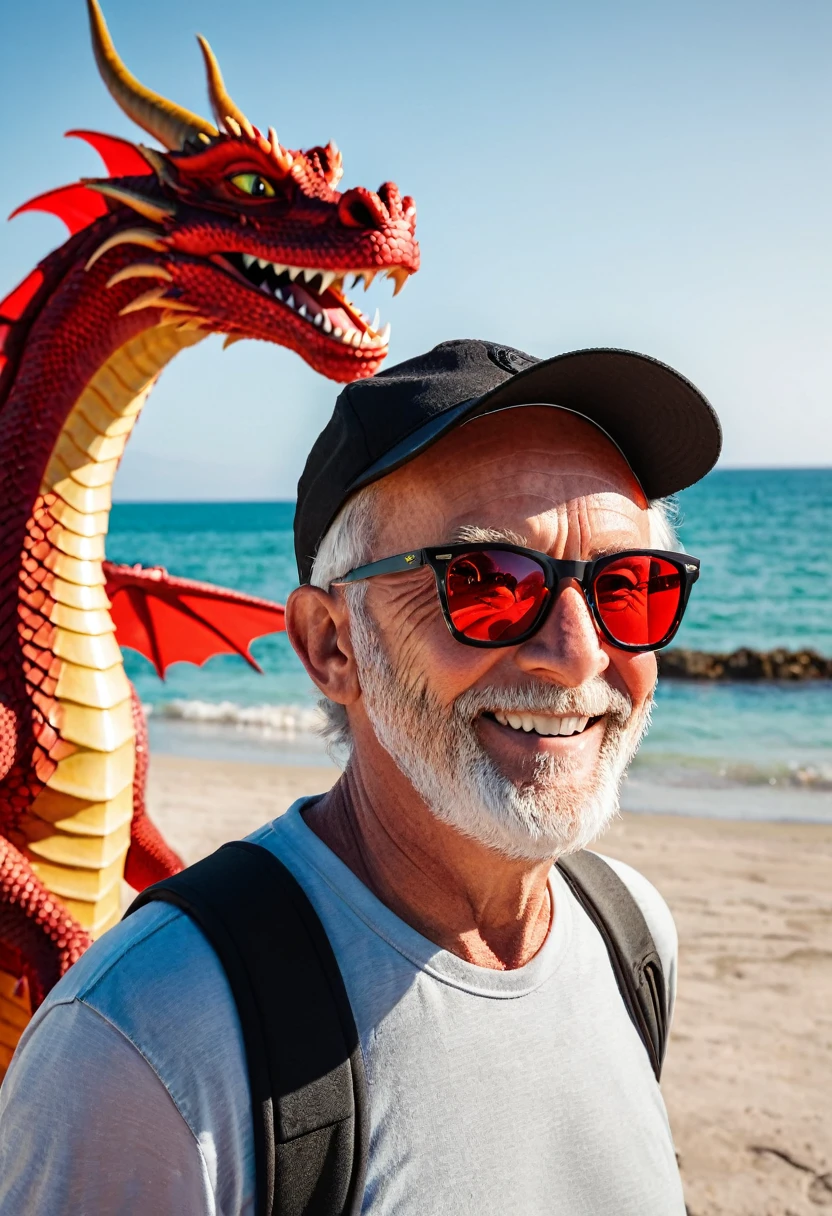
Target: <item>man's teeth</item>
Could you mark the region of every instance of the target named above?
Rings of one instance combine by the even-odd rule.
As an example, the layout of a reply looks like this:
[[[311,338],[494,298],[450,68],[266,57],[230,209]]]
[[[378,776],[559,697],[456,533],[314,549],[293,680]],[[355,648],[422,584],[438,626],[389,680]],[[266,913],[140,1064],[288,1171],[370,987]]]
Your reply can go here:
[[[590,721],[590,717],[576,716],[554,716],[525,713],[505,713],[496,710],[493,715],[499,724],[527,732],[535,731],[538,735],[549,736],[566,736],[581,733]]]

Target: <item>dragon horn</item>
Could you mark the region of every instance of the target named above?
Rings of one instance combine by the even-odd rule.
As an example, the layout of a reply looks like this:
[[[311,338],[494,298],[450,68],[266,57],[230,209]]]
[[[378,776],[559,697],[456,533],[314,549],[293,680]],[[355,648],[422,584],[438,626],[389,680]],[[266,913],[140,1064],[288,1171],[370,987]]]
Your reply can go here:
[[[234,130],[234,124],[238,125],[250,139],[254,139],[255,133],[249,120],[227,93],[219,64],[207,40],[201,35],[196,35],[204,56],[210,101],[218,124],[236,135],[240,133]]]
[[[161,142],[167,150],[181,151],[188,140],[202,136],[203,140],[215,138],[218,132],[212,125],[195,114],[175,104],[146,88],[130,73],[118,56],[106,25],[98,0],[87,0],[94,53],[101,76],[110,93],[128,117]]]

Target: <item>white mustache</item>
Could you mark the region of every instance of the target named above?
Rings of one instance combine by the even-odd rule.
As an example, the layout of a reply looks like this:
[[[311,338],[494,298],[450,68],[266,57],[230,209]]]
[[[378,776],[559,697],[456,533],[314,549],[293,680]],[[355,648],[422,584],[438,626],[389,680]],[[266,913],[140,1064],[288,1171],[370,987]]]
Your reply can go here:
[[[600,717],[606,715],[617,725],[625,726],[633,714],[633,702],[629,696],[614,688],[599,677],[582,685],[573,688],[537,682],[514,688],[476,688],[468,690],[455,700],[453,708],[454,716],[470,723],[482,713],[526,713],[555,716]]]

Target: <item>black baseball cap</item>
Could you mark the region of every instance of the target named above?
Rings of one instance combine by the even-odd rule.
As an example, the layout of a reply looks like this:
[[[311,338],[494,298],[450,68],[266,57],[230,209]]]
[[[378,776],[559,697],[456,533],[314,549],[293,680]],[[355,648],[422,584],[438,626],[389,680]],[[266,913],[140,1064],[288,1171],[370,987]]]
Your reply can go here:
[[[522,405],[550,404],[582,416],[604,431],[621,451],[650,500],[680,491],[703,477],[716,464],[721,448],[721,427],[712,406],[691,383],[670,367],[646,355],[610,348],[583,349],[542,360],[502,344],[470,339],[445,341],[428,352],[391,367],[370,378],[349,384],[338,396],[332,417],[312,448],[299,483],[294,528],[300,582],[308,582],[319,544],[343,504],[355,491],[379,479],[424,451],[449,431],[476,416]]]

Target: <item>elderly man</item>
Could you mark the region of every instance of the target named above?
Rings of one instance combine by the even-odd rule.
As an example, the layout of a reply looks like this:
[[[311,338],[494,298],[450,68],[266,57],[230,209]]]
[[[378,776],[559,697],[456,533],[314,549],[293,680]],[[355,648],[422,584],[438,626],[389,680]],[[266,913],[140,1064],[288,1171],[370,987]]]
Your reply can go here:
[[[676,552],[662,499],[705,475],[717,458],[721,433],[711,407],[687,381],[654,360],[620,351],[583,351],[541,362],[497,344],[458,340],[344,390],[300,480],[295,529],[301,583],[286,606],[290,641],[322,695],[330,735],[349,755],[343,776],[327,795],[305,798],[254,836],[188,871],[94,946],[55,989],[25,1035],[1,1092],[0,1212],[323,1213],[615,1216],[681,1216],[685,1211],[670,1130],[657,1081],[662,1046],[621,961],[623,922],[640,924],[658,1024],[669,1020],[675,988],[676,940],[671,914],[653,886],[626,865],[594,859],[618,893],[600,914],[562,860],[589,845],[616,813],[620,781],[646,730],[656,678],[656,654],[679,625],[699,563]]]

